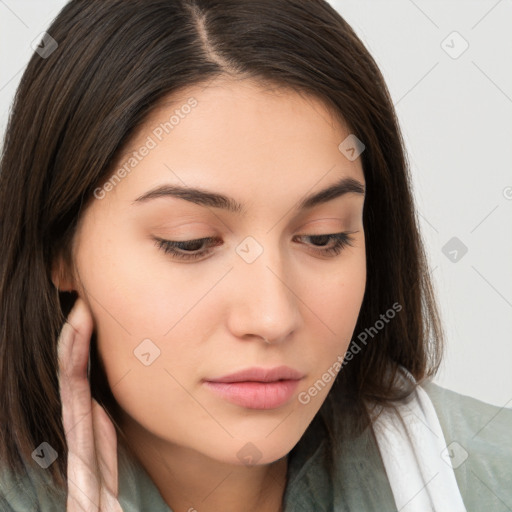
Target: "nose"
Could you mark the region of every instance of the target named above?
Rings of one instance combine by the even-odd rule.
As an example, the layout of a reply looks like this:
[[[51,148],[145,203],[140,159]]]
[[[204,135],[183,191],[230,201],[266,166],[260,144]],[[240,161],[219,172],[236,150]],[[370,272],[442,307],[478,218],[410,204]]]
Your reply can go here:
[[[273,344],[285,341],[299,327],[301,320],[299,307],[300,299],[294,292],[294,281],[293,270],[284,260],[284,256],[279,254],[279,249],[270,249],[266,247],[256,260],[249,263],[241,257],[236,263],[231,275],[234,284],[230,302],[229,325],[230,331],[239,338],[248,340],[257,338],[269,344]]]

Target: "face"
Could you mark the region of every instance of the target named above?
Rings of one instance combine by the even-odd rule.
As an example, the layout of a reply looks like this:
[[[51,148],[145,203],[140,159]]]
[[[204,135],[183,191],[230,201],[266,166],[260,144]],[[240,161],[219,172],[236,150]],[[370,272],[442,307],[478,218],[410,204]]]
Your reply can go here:
[[[82,215],[73,244],[76,288],[89,305],[95,324],[99,351],[112,392],[123,411],[123,420],[161,446],[186,448],[220,461],[239,465],[252,458],[254,463],[266,464],[285,456],[299,440],[326,397],[354,331],[366,284],[366,262],[362,214],[364,194],[346,186],[347,178],[365,184],[360,158],[350,160],[338,147],[351,133],[316,99],[285,90],[267,90],[253,83],[217,81],[206,87],[189,88],[158,108],[139,130],[116,165],[113,177],[95,191],[95,197]],[[345,185],[328,197],[303,205],[304,199],[343,181]],[[208,191],[210,195],[192,194],[190,188]],[[249,372],[233,377],[229,375],[245,370]]]

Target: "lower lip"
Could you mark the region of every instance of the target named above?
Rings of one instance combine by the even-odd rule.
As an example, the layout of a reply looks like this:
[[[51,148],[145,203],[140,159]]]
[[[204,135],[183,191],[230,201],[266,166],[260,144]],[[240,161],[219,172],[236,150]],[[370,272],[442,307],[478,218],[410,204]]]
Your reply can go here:
[[[214,392],[230,402],[245,408],[265,410],[278,408],[287,403],[292,397],[298,385],[299,380],[283,380],[271,382],[236,382],[226,383],[205,381],[205,385]]]

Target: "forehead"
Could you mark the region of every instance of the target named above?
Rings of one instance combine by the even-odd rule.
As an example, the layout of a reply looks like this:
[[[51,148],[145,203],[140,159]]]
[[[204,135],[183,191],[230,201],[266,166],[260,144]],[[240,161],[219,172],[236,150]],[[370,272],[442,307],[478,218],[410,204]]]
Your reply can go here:
[[[164,182],[193,186],[207,186],[240,197],[254,198],[275,190],[298,197],[317,185],[320,189],[342,177],[351,177],[364,183],[364,176],[360,159],[350,161],[337,146],[350,135],[349,128],[316,97],[284,88],[271,87],[245,80],[239,81],[218,79],[207,84],[186,88],[164,98],[141,125],[118,158],[114,169],[126,168],[125,177],[116,187],[116,194],[128,194],[133,200],[143,190]]]

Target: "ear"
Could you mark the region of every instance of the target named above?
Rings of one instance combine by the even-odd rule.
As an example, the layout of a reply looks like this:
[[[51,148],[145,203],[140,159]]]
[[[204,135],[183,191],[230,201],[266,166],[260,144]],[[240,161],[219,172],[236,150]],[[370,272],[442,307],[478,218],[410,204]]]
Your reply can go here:
[[[59,291],[65,291],[69,292],[78,290],[76,284],[68,265],[63,257],[60,254],[54,261],[52,265],[52,270],[51,274],[52,278],[52,282]]]

